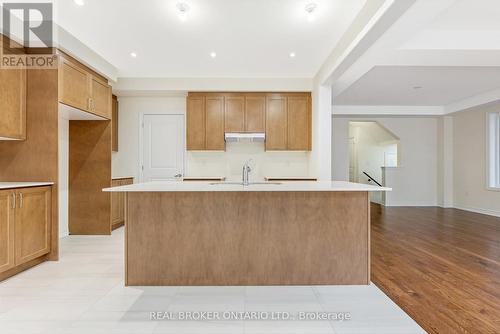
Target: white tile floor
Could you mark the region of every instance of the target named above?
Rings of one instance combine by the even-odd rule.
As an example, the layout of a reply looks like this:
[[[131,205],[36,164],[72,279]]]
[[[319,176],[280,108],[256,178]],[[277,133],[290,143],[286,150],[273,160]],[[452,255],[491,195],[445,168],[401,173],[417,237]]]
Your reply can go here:
[[[34,333],[61,334],[80,333],[84,334],[101,333],[105,334],[122,333],[140,334],[145,333],[324,333],[379,333],[384,334],[425,333],[420,327],[375,286],[267,287],[123,287],[123,228],[114,232],[112,236],[72,236],[61,239],[61,258],[59,262],[47,262],[0,283],[0,334],[30,334]],[[348,311],[352,319],[347,321],[307,321],[291,320],[285,321],[239,320],[227,321],[223,319],[208,321],[150,320],[151,311],[171,312],[177,316],[184,311],[215,311],[221,317],[225,316],[224,311],[237,312],[248,312],[255,311],[262,315],[277,315],[293,316],[300,312],[321,312],[328,314]]]

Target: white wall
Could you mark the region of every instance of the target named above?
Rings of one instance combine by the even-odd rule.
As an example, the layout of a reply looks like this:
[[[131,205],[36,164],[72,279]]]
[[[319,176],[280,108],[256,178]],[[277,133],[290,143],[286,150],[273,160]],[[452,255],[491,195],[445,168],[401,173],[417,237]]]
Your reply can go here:
[[[349,137],[354,140],[355,150],[353,157],[357,162],[357,174],[354,182],[375,185],[375,182],[369,182],[369,178],[362,173],[365,172],[378,182],[382,184],[383,178],[383,168],[385,165],[385,155],[389,153],[397,154],[397,138],[393,138],[391,142],[385,141],[380,141],[381,139],[377,137],[378,133],[385,132],[377,123],[371,122],[358,123],[354,124],[350,123]],[[383,192],[370,192],[371,201],[382,204],[383,202]],[[386,139],[384,135],[384,140]]]
[[[162,113],[185,114],[186,106],[186,99],[184,94],[176,96],[164,97],[119,97],[119,126],[119,151],[112,154],[112,173],[113,177],[121,177],[129,176],[134,177],[136,181],[139,180],[139,129],[140,125],[139,121],[141,112],[156,113]]]
[[[309,176],[309,159],[310,153],[302,152],[265,152],[263,143],[227,143],[226,152],[186,152],[185,159],[185,176],[225,176],[229,178],[240,178],[242,164],[252,157],[254,170],[251,174],[252,179],[261,179],[265,176]],[[139,180],[139,120],[141,112],[156,113],[180,113],[185,114],[186,106],[186,99],[184,94],[178,96],[164,97],[119,97],[119,152],[112,154],[112,170],[113,176],[132,176]]]
[[[348,180],[349,174],[349,145],[348,141],[349,135],[349,121],[376,121],[400,138],[400,146],[399,157],[400,167],[386,169],[387,186],[393,187],[393,192],[387,193],[386,200],[388,205],[401,206],[435,206],[438,202],[438,178],[437,174],[438,166],[438,117],[384,117],[334,116],[333,120],[332,153],[332,174],[335,180]]]
[[[453,167],[454,171],[453,176],[454,185],[453,190],[454,203],[455,207],[472,211],[500,216],[500,191],[487,190],[487,172],[486,163],[487,159],[486,116],[488,112],[498,112],[500,109],[500,103],[494,104],[475,108],[453,114],[453,154],[454,160]]]
[[[69,202],[68,198],[69,194],[69,120],[60,114],[59,117],[59,143],[58,141],[59,148],[58,163],[59,173],[58,180],[59,202],[58,206],[59,210],[59,237],[63,237],[69,235],[68,218],[68,210]]]

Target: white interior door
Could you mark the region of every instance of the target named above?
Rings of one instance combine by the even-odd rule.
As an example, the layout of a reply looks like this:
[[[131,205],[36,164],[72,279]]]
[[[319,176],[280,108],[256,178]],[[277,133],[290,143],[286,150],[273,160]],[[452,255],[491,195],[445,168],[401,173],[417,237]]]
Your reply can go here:
[[[142,124],[143,128],[142,143],[142,159],[141,174],[143,182],[167,180],[175,179],[176,175],[183,175],[184,167],[184,115],[144,114]]]

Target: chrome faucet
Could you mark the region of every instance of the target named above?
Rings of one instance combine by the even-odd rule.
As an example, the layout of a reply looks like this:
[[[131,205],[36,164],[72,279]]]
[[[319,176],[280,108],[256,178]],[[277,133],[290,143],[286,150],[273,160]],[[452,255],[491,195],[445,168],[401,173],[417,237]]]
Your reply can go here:
[[[249,164],[252,160],[253,159],[249,159],[243,166],[242,173],[242,182],[244,186],[248,186],[249,184],[249,174],[251,171],[252,170]]]

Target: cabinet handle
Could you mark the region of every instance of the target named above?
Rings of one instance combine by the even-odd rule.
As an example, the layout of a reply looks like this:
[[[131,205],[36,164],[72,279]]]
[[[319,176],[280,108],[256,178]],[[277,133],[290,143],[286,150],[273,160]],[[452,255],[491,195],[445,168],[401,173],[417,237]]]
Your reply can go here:
[[[94,111],[95,111],[95,107],[93,98],[91,98],[91,110]]]
[[[16,194],[14,193],[12,193],[12,206],[11,204],[12,209],[15,209],[16,207]]]
[[[19,208],[22,208],[23,206],[23,193],[18,194],[20,195],[20,204]]]

